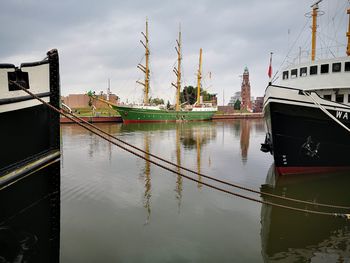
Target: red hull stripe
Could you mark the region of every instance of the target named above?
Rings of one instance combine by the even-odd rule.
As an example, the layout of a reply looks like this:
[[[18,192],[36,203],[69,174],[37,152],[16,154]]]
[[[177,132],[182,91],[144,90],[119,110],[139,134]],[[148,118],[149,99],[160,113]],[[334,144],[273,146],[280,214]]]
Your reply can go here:
[[[126,124],[131,123],[144,123],[159,122],[176,122],[176,120],[165,120],[167,121],[163,120],[124,120],[122,121]]]
[[[281,175],[296,174],[306,174],[325,173],[329,173],[334,172],[345,171],[349,170],[350,172],[350,166],[335,167],[330,166],[326,167],[328,166],[321,167],[323,166],[307,167],[299,167],[295,166],[297,167],[276,167],[277,172]]]
[[[146,123],[163,122],[193,122],[206,121],[208,120],[123,120],[123,123],[127,124],[130,123]]]

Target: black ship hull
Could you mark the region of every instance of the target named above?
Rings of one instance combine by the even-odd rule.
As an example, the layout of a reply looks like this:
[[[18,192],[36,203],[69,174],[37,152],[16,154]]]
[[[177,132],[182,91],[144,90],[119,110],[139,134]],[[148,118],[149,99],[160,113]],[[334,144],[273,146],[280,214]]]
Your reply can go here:
[[[59,60],[57,50],[52,50],[47,53],[47,57],[42,61],[30,63],[22,63],[20,67],[9,64],[0,64],[0,121],[1,125],[0,134],[1,141],[0,162],[0,195],[1,199],[0,206],[1,211],[0,218],[0,262],[59,262],[60,214],[60,132],[59,115],[25,92],[22,88],[27,89],[54,107],[59,108],[60,98]]]
[[[276,168],[279,174],[312,173],[325,172],[329,172],[337,170],[350,169],[350,159],[348,155],[350,152],[350,133],[346,128],[350,128],[350,108],[345,105],[325,100],[317,96],[318,101],[314,102],[307,95],[300,91],[293,89],[286,89],[271,86],[267,89],[280,89],[277,95],[274,90],[267,92],[268,96],[265,98],[264,113],[268,132],[266,138],[265,145],[269,151],[273,154]],[[325,111],[321,111],[320,107],[324,107]]]

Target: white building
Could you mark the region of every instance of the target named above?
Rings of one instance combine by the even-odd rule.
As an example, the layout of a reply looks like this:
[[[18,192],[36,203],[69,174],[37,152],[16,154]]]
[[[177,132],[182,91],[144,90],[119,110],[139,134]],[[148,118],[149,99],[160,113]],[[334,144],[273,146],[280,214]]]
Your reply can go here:
[[[241,101],[241,93],[242,92],[239,91],[235,92],[234,96],[231,97],[229,102],[228,105],[228,106],[232,106],[233,107],[236,101],[239,100]]]

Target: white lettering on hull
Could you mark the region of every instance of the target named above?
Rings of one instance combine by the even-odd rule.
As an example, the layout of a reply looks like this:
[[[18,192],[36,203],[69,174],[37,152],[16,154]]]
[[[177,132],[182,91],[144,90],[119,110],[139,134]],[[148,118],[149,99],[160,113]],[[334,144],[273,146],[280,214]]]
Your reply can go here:
[[[346,112],[337,111],[336,114],[336,118],[341,119],[348,120],[348,113]]]

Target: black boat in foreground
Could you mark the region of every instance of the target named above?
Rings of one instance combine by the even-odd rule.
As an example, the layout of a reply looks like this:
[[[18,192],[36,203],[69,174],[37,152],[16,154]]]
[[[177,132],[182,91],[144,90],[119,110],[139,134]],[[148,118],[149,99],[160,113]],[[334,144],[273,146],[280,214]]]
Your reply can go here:
[[[350,20],[349,22],[347,57],[315,60],[315,44],[313,44],[311,61],[288,66],[282,73],[280,77],[280,85],[273,85],[271,81],[265,92],[264,103],[264,115],[267,127],[266,141],[262,144],[261,150],[273,154],[276,168],[279,174],[313,173],[328,172],[335,170],[350,169],[350,159],[348,155],[350,151]],[[312,6],[313,10],[311,15],[316,22],[319,1]],[[314,24],[312,33],[316,34],[316,25]],[[346,11],[350,16],[350,8]]]
[[[52,50],[47,53],[47,57],[41,61],[21,64],[19,68],[11,64],[0,64],[0,121],[1,125],[0,134],[1,141],[0,166],[0,262],[59,262],[60,212],[60,132],[59,115],[22,90],[19,86],[23,87],[59,109],[60,95],[59,60],[57,50]]]

